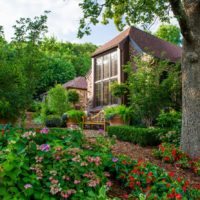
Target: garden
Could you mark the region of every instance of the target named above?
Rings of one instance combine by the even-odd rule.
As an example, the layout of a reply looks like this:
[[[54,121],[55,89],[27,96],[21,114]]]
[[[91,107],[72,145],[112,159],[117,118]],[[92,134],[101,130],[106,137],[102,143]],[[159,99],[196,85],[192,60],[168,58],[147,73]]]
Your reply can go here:
[[[180,199],[193,199],[195,200],[200,198],[200,191],[197,185],[192,187],[188,181],[180,177],[176,179],[171,171],[170,173],[150,162],[143,160],[133,160],[129,157],[124,155],[114,155],[111,150],[116,141],[116,137],[104,137],[100,136],[94,139],[87,139],[81,131],[54,128],[52,129],[45,128],[35,130],[11,129],[0,136],[0,182],[1,186],[0,195],[0,199],[83,199],[91,200],[96,199],[102,200],[115,199]],[[158,148],[160,158],[166,157],[170,147],[164,147],[163,145]],[[199,166],[194,163],[189,162],[193,168],[194,172],[199,175]],[[121,192],[119,196],[114,192],[114,187],[118,187]],[[180,156],[180,151],[177,150],[178,162],[185,158]],[[175,163],[175,161],[166,159],[171,163]],[[170,151],[176,152],[173,147]]]

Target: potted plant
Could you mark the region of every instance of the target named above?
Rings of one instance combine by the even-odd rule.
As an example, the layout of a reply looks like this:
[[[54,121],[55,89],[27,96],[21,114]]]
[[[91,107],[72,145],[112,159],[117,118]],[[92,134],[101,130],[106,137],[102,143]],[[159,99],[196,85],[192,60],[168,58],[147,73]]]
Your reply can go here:
[[[78,110],[72,109],[74,110],[69,110],[67,113],[66,111],[67,121],[66,120],[67,127],[70,127],[74,125],[80,124],[82,121],[83,116],[85,115],[83,111],[79,110]]]
[[[105,117],[108,121],[109,120],[111,126],[120,125],[122,125],[129,124],[131,116],[131,112],[132,113],[129,107],[127,107],[124,105],[120,105],[113,107],[109,107],[105,108]]]

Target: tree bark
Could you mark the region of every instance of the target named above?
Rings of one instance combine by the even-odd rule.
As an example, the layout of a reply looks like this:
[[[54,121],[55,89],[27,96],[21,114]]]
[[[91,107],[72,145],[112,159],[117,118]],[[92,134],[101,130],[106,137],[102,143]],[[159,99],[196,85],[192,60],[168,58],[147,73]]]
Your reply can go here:
[[[183,114],[182,121],[181,147],[181,149],[193,158],[200,157],[200,20],[200,6],[190,3],[193,1],[187,1],[188,4],[184,5],[189,20],[190,30],[194,41],[189,41],[185,39],[183,44],[182,65],[182,107]]]

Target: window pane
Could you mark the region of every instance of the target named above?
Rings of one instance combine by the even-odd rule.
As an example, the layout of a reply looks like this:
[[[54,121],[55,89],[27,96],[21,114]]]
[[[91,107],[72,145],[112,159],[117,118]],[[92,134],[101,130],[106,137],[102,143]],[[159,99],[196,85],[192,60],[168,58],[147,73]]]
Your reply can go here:
[[[108,105],[109,103],[109,82],[107,81],[105,82],[103,82],[103,105]]]
[[[102,93],[101,88],[101,83],[96,83],[95,86],[95,105],[96,107],[101,105],[101,97]]]
[[[113,52],[112,54],[111,52],[111,76],[116,76],[118,73],[118,65],[117,56],[117,52]]]
[[[101,79],[102,65],[102,57],[98,58],[97,57],[96,62],[95,77],[95,81],[97,81]]]
[[[103,70],[104,68],[103,74],[103,78],[109,78],[109,66],[110,58],[110,54],[106,55],[103,57]]]
[[[110,94],[110,103],[113,104],[118,104],[118,98],[114,97]],[[112,79],[110,82],[111,85],[113,82],[117,82],[117,79]]]

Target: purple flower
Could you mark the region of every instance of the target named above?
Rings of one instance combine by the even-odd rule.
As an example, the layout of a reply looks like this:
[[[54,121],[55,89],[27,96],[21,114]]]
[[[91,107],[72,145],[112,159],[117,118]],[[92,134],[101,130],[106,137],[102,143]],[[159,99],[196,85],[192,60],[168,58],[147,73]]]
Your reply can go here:
[[[44,127],[41,131],[40,129],[40,133],[43,134],[48,134],[49,130],[47,127]]]
[[[41,146],[40,144],[40,149],[41,151],[45,151],[46,152],[50,150],[50,145],[46,144],[42,144]]]
[[[25,184],[24,187],[25,189],[32,188],[32,185],[30,184]]]
[[[118,160],[119,159],[115,157],[113,158],[112,159],[113,162],[117,162]]]

